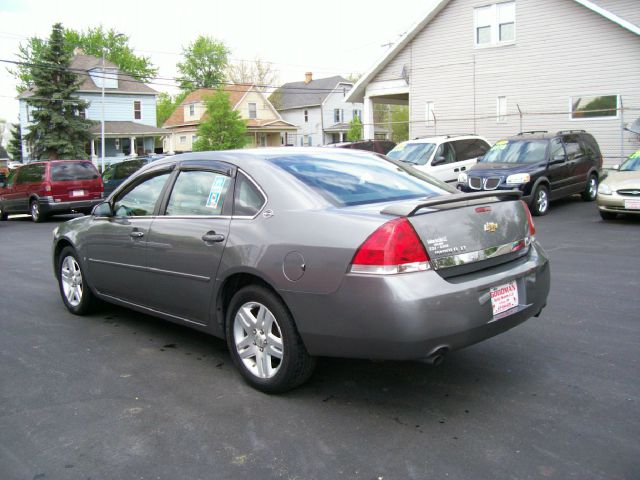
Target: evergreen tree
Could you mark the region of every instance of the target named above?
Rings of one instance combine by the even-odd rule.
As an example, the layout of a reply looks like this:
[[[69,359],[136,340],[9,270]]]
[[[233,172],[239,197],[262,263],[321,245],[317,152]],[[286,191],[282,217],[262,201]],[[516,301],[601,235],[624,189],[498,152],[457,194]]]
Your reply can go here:
[[[22,139],[20,130],[20,126],[17,122],[11,125],[11,138],[8,143],[7,148],[9,154],[13,161],[17,161],[22,162]]]
[[[92,122],[80,117],[80,112],[87,108],[88,103],[74,96],[79,83],[78,76],[69,69],[71,56],[65,46],[63,25],[58,23],[54,25],[40,63],[32,67],[33,83],[32,95],[25,99],[31,111],[32,123],[23,140],[31,144],[34,157],[40,159],[63,159],[86,158],[85,146],[91,139],[90,129]]]
[[[193,151],[220,150],[225,150],[238,148],[242,148],[247,142],[246,129],[246,124],[237,111],[233,110],[228,94],[222,90],[218,90],[214,95],[206,99],[206,114],[197,131],[198,138],[193,146]]]
[[[347,133],[347,139],[350,141],[357,141],[362,139],[363,133],[363,125],[359,117],[355,116],[349,124],[349,129]]]

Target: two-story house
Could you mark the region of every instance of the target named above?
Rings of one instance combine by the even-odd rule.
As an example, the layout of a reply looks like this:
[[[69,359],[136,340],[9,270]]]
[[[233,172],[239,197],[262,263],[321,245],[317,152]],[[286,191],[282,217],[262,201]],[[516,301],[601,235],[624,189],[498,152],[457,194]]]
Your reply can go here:
[[[366,136],[372,134],[373,103],[404,103],[409,105],[410,115],[409,137],[462,133],[478,133],[493,141],[526,130],[587,130],[595,136],[603,152],[606,164],[616,163],[640,147],[638,135],[627,130],[640,115],[640,9],[638,0],[438,0],[432,9],[387,52],[356,84],[347,97],[347,101],[364,103],[363,114]]]
[[[248,139],[246,147],[271,146],[277,146],[290,143],[289,139],[294,137],[296,130],[295,126],[283,120],[266,96],[252,84],[235,84],[226,86],[224,90],[229,96],[229,100],[233,107],[246,122]],[[178,153],[192,151],[193,144],[197,137],[197,128],[206,112],[206,98],[216,93],[215,89],[202,88],[189,93],[163,125],[170,133],[164,141],[163,148],[165,152],[173,152]]]
[[[362,103],[353,103],[346,101],[347,95],[354,85],[341,76],[336,76],[314,80],[311,72],[306,72],[304,81],[285,83],[270,96],[283,119],[298,127],[297,138],[292,144],[302,146],[316,146],[345,141],[350,122],[356,117],[362,118]],[[373,134],[364,138],[374,138]]]
[[[168,134],[165,130],[156,127],[156,91],[145,84],[120,71],[116,65],[109,61],[105,61],[104,70],[101,58],[85,55],[77,49],[69,67],[79,75],[79,86],[75,94],[90,104],[82,114],[87,118],[96,122],[90,130],[94,138],[87,147],[87,152],[96,163],[100,160],[102,131],[101,122],[104,117],[105,163],[121,160],[128,156],[135,156],[153,152],[156,138]],[[31,108],[26,101],[34,92],[30,90],[22,93],[19,97],[19,112],[21,135],[27,133],[31,122]],[[23,141],[23,158],[27,161],[32,160],[29,146]],[[104,101],[101,95],[104,81]]]

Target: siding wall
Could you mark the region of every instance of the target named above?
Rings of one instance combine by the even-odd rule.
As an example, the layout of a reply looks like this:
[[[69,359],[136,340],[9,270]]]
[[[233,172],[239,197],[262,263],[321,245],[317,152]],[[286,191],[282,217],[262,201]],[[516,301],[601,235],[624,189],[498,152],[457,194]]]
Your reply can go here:
[[[297,137],[295,142],[295,146],[301,146],[300,142],[305,136],[312,135],[312,146],[322,145],[322,122],[321,109],[318,105],[317,107],[309,107],[280,111],[279,113],[283,120],[297,126]],[[304,111],[307,110],[309,115],[308,122],[304,122]]]
[[[236,109],[244,119],[249,119],[249,114],[248,103],[256,103],[256,118],[260,120],[275,120],[279,118],[276,113],[264,96],[255,91],[249,91],[236,107]]]
[[[522,125],[523,130],[542,129],[552,131],[563,129],[585,129],[595,135],[609,163],[618,163],[621,152],[621,118],[582,120],[570,120],[570,97],[584,95],[622,95],[624,108],[637,110],[624,112],[624,121],[630,124],[640,115],[640,37],[571,0],[516,0],[516,40],[514,45],[474,49],[473,7],[488,3],[475,0],[453,0],[372,81],[399,79],[403,64],[410,65],[410,102],[411,120],[410,137],[438,134],[476,132],[493,141],[520,131],[517,103],[525,113]],[[497,96],[506,96],[509,116],[506,123],[495,122]],[[622,155],[627,155],[640,147],[637,135],[624,134]],[[438,121],[434,127],[425,125],[425,107],[427,101],[433,101]],[[619,5],[638,6],[638,1],[626,2],[618,0]]]
[[[337,89],[326,97],[322,111],[324,128],[330,127],[336,124],[334,116],[334,110],[338,109],[342,110],[342,121],[339,123],[348,123],[353,120],[353,110],[360,110],[361,114],[363,110],[363,103],[349,103],[345,101],[345,95],[343,92],[343,87],[346,93],[348,93],[352,87],[351,85],[339,85]],[[327,134],[325,139],[323,140],[323,144],[331,142],[331,135]]]
[[[130,121],[156,127],[156,102],[155,95],[106,94],[105,95],[105,121]],[[91,102],[86,112],[86,117],[91,120],[100,121],[102,117],[101,94],[81,93],[79,97]],[[134,119],[134,101],[141,101],[142,119]]]

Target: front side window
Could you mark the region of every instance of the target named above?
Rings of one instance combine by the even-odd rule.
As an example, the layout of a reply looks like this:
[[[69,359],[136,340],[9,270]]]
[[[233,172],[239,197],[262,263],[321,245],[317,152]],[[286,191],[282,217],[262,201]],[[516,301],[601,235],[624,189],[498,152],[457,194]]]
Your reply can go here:
[[[144,180],[122,194],[114,203],[113,209],[116,216],[123,217],[148,216],[153,215],[154,210],[163,188],[171,172],[165,172]]]
[[[179,175],[172,190],[166,210],[166,216],[205,216],[220,215],[229,189],[230,177],[218,172],[202,171],[182,171]]]
[[[255,103],[248,103],[248,114],[250,119],[256,119],[257,117],[257,104]]]
[[[618,117],[618,95],[608,95],[606,96],[589,96],[571,97],[571,104],[572,108],[571,115],[572,119],[612,118]]]
[[[477,46],[488,46],[514,42],[515,40],[515,1],[505,2],[474,8],[474,44]]]
[[[142,118],[141,107],[141,102],[139,101],[134,101],[134,119],[140,119]]]
[[[550,152],[549,157],[551,160],[555,160],[566,157],[566,154],[564,146],[560,139],[555,138],[550,141]]]
[[[233,215],[236,216],[246,216],[253,217],[260,211],[266,200],[258,188],[244,174],[240,173],[237,177],[236,182]]]
[[[436,151],[436,153],[432,165],[439,164],[446,164],[455,162],[456,160],[455,154],[453,149],[451,143],[447,142],[440,145]]]

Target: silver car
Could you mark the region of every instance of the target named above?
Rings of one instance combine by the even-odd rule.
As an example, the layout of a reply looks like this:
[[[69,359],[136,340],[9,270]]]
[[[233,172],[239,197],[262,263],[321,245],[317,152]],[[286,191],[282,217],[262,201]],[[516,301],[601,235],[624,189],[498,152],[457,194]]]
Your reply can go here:
[[[151,163],[132,176],[88,216],[62,223],[54,232],[53,263],[64,305],[75,314],[87,314],[98,298],[225,338],[235,364],[249,385],[266,392],[282,392],[301,384],[311,375],[317,356],[404,360],[421,359],[436,364],[449,352],[497,335],[542,312],[549,290],[549,262],[534,236],[534,226],[526,206],[515,191],[462,193],[406,165],[372,153],[352,150],[275,148],[184,154]]]

